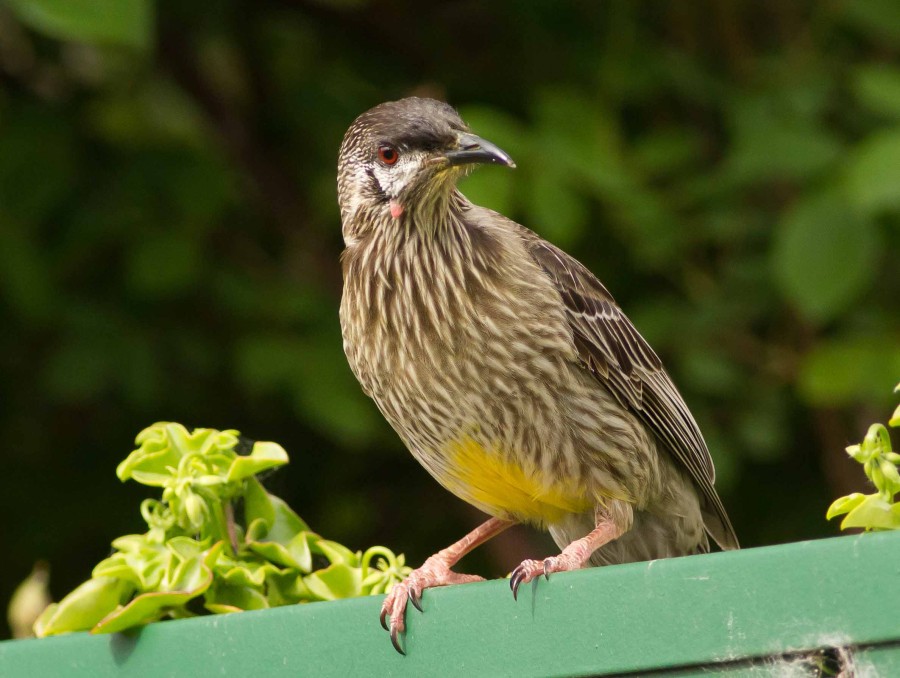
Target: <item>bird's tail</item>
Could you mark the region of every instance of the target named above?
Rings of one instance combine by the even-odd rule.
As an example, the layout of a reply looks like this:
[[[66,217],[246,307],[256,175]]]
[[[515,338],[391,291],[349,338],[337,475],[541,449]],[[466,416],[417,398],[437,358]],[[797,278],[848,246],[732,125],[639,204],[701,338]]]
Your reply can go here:
[[[703,499],[701,507],[701,513],[706,531],[709,535],[722,550],[735,550],[740,548],[739,542],[731,522],[717,493],[710,486],[709,491],[702,493]]]

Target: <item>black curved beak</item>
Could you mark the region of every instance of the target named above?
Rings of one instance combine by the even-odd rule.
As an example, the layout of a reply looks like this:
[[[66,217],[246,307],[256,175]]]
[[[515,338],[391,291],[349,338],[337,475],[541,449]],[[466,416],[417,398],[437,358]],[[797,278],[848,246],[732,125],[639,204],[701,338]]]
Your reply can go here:
[[[515,163],[507,153],[492,143],[471,133],[461,133],[458,137],[459,149],[445,153],[445,157],[451,166],[477,163],[497,164],[512,168],[516,167]]]

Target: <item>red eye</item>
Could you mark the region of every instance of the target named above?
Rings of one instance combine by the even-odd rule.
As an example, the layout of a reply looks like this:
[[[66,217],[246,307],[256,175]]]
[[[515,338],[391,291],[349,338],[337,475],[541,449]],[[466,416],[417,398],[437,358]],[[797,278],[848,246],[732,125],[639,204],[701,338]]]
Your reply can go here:
[[[378,148],[378,157],[381,162],[387,165],[392,165],[396,163],[399,157],[397,150],[393,146],[387,145],[383,145]]]

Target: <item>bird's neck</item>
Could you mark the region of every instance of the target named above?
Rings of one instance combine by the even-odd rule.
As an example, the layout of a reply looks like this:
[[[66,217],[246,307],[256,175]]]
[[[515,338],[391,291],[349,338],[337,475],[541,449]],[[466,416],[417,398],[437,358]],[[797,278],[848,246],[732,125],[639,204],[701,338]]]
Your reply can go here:
[[[460,237],[465,235],[467,228],[464,215],[473,205],[454,187],[451,191],[440,191],[435,194],[423,196],[419,199],[412,201],[409,207],[409,217],[404,224],[408,229],[417,230],[425,237],[429,237],[436,241],[448,239],[453,242],[458,241]]]
[[[456,188],[450,191],[415,197],[402,204],[402,213],[395,217],[391,215],[384,204],[361,207],[349,219],[345,219],[345,239],[348,251],[373,249],[386,256],[395,257],[412,249],[439,252],[467,257],[471,254],[472,242],[471,226],[467,224],[465,215],[473,206]]]
[[[437,334],[443,333],[447,326],[440,318],[469,316],[475,313],[473,302],[496,283],[498,256],[496,243],[467,217],[473,206],[456,191],[447,206],[436,212],[432,209],[413,209],[398,219],[385,218],[347,247],[342,258],[344,270],[345,294],[353,297],[355,306],[369,322],[382,327],[398,327],[411,322],[415,327],[430,328]],[[414,310],[410,315],[403,308]]]

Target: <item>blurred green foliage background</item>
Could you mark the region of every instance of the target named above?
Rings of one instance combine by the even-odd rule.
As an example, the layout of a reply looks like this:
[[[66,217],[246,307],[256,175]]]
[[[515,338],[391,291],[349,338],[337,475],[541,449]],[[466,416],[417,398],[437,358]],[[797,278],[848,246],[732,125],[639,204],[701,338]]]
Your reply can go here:
[[[717,462],[720,491],[746,546],[834,534],[823,515],[832,498],[863,487],[865,478],[843,449],[893,409],[891,391],[900,374],[900,4],[893,0],[790,2],[740,0],[493,3],[338,0],[0,0],[0,608],[37,558],[50,561],[56,598],[87,577],[114,537],[140,529],[139,488],[120,484],[113,473],[141,429],[157,420],[240,430],[249,437],[284,444],[293,463],[267,480],[321,534],[355,548],[383,542],[416,564],[478,523],[478,513],[442,490],[414,462],[357,386],[343,358],[338,321],[340,231],[334,183],[337,147],[352,118],[374,104],[414,93],[442,97],[458,107],[475,131],[511,152],[519,170],[483,169],[463,184],[469,198],[507,213],[578,256],[601,277],[663,357],[705,432]],[[552,548],[545,538],[521,527],[467,560],[467,568],[499,577],[522,558]]]

